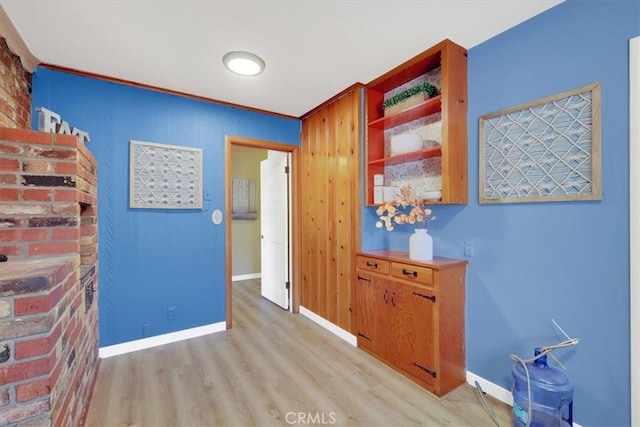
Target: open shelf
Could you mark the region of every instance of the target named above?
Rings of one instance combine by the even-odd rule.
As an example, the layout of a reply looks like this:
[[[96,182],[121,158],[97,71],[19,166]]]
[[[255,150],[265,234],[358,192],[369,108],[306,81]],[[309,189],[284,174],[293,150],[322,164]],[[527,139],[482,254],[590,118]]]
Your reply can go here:
[[[374,176],[383,174],[385,185],[394,186],[406,181],[419,188],[428,184],[425,180],[441,180],[442,200],[429,203],[448,204],[467,204],[468,196],[467,62],[466,49],[449,40],[444,40],[375,79],[366,85],[366,197],[365,205],[374,206]],[[431,137],[426,139],[438,141],[440,145],[400,155],[389,156],[386,141],[393,136],[412,132],[420,134],[431,132],[423,128],[431,124],[432,119],[441,122],[439,138]],[[439,90],[439,94],[404,110],[384,117],[383,103],[391,96],[423,82],[431,83]],[[422,161],[432,159],[417,167],[401,167],[406,163]],[[438,113],[441,117],[430,117]]]
[[[383,130],[398,126],[429,115],[439,112],[441,107],[441,95],[436,96],[428,99],[421,103],[399,112],[391,115],[374,120],[368,123],[368,126],[374,128]]]
[[[423,150],[396,155],[380,159],[372,160],[367,163],[371,166],[380,165],[387,166],[391,166],[405,163],[420,160],[422,160],[433,157],[441,156],[442,152],[442,148],[440,145],[431,147]]]

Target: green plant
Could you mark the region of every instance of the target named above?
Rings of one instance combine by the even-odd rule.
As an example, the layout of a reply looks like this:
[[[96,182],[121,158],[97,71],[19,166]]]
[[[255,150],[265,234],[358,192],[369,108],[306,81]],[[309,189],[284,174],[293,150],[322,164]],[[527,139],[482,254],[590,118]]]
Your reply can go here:
[[[383,102],[383,108],[387,108],[397,104],[402,101],[414,95],[422,92],[426,92],[430,97],[436,96],[439,92],[437,88],[429,83],[426,82],[413,87],[412,87],[393,96],[389,98]]]

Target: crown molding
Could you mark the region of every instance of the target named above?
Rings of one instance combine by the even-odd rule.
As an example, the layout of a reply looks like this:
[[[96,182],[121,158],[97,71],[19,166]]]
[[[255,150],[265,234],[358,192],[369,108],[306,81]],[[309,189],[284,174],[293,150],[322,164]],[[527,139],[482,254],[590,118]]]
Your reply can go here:
[[[40,61],[38,59],[29,49],[6,13],[0,4],[0,36],[4,37],[10,50],[19,57],[23,66],[29,73],[33,73]]]

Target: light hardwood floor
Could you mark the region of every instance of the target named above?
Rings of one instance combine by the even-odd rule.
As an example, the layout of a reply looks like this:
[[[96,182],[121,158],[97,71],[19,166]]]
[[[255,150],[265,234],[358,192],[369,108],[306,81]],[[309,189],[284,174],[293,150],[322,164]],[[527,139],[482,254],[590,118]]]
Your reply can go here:
[[[282,426],[295,425],[406,426],[410,425],[445,426],[495,426],[471,386],[463,385],[440,400],[364,352],[354,347],[300,315],[292,315],[259,296],[259,280],[234,282],[233,309],[234,325],[231,330],[102,360],[85,426]],[[510,426],[510,408],[496,400],[486,397],[503,427]]]

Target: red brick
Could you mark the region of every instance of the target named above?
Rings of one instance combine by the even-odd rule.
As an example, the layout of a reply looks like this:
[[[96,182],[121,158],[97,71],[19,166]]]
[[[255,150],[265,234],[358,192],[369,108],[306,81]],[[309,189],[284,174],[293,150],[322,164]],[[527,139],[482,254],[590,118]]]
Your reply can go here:
[[[82,147],[83,145],[78,137],[71,135],[56,134],[55,139],[53,143],[58,146]]]
[[[43,379],[23,384],[16,385],[16,401],[21,402],[31,400],[38,397],[49,394],[51,390],[48,379]]]
[[[28,148],[27,153],[29,157],[43,158],[56,159],[62,159],[75,161],[77,157],[77,151],[72,149],[68,149],[36,147],[33,146]]]
[[[48,296],[36,296],[34,297],[16,298],[14,301],[14,311],[16,315],[25,315],[37,313],[45,313],[49,311],[49,300]]]
[[[50,362],[49,358],[42,358],[20,363],[0,368],[0,383],[4,384],[24,380],[30,378],[34,378],[48,373],[50,368]]]
[[[78,170],[77,171],[78,167],[76,163],[66,162],[57,162],[55,166],[55,173],[60,174],[77,174]]]
[[[69,326],[67,330],[71,331],[69,335],[68,341],[68,345],[72,347],[74,346],[77,340],[81,328],[78,326],[77,319],[76,321],[77,316],[74,316],[70,321]],[[74,307],[76,307],[76,312],[81,306],[81,301],[79,294],[74,301]]]
[[[52,240],[77,240],[80,236],[80,232],[78,228],[54,228],[52,231],[52,237],[51,235]]]
[[[0,253],[1,253],[9,257],[20,257],[22,254],[22,249],[20,246],[6,245],[0,245]]]
[[[38,144],[51,145],[53,138],[53,134],[46,133],[26,130],[20,129],[0,128],[0,140],[11,141],[15,141]]]
[[[0,201],[17,201],[19,198],[19,191],[18,189],[8,188],[0,188]]]
[[[55,306],[62,297],[63,293],[63,285],[59,285],[52,291],[48,295],[31,296],[14,299],[14,313],[16,316],[20,316],[39,313],[45,313]]]
[[[0,143],[0,153],[11,154],[19,154],[23,153],[24,149],[23,147],[16,145],[15,145]]]
[[[88,236],[95,235],[97,232],[97,227],[94,223],[93,225],[82,225],[81,228],[81,235],[84,236]]]
[[[0,174],[0,184],[17,184],[17,175],[7,174]]]
[[[25,189],[22,193],[22,197],[24,201],[51,201],[51,191],[47,189]]]
[[[78,191],[74,189],[56,189],[55,191],[55,195],[54,200],[57,201],[77,201],[77,197]]]
[[[48,233],[46,229],[20,229],[4,230],[0,229],[0,241],[5,242],[12,242],[35,241],[41,241],[47,239]]]
[[[20,169],[20,164],[18,160],[16,159],[0,158],[0,171],[19,171]]]
[[[15,116],[14,114],[15,112],[6,104],[0,104],[0,112],[4,113],[7,117],[12,118],[16,117]]]
[[[28,248],[28,255],[31,256],[43,255],[62,254],[79,253],[79,242],[75,242],[71,243],[67,242],[62,242],[60,243],[40,243],[30,244]]]
[[[61,326],[59,322],[58,324],[49,337],[33,339],[28,339],[24,341],[15,342],[15,359],[22,359],[40,355],[47,355],[55,345],[61,335]]]
[[[56,282],[63,282],[64,290],[65,288],[64,294],[75,285],[80,279],[80,269],[69,264],[66,265],[66,266],[60,269],[56,273],[55,278]]]

